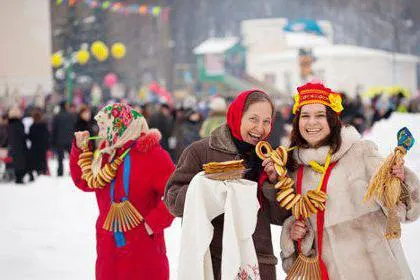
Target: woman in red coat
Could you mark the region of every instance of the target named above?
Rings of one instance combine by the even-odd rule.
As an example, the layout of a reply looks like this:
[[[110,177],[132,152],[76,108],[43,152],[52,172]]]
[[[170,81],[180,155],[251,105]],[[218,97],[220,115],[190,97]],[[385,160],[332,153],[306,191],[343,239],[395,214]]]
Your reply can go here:
[[[103,139],[93,159],[82,160],[87,155],[91,155],[87,145],[89,135],[88,131],[76,132],[72,147],[70,159],[70,168],[72,178],[77,187],[84,191],[95,191],[99,209],[99,216],[96,224],[97,244],[96,280],[143,279],[169,280],[169,268],[164,238],[164,229],[171,224],[173,217],[168,211],[162,199],[166,182],[173,171],[174,167],[169,155],[159,144],[161,136],[158,130],[149,129],[143,116],[127,105],[118,103],[104,107],[95,117],[99,127],[99,137]],[[116,167],[115,173],[109,171],[113,161]],[[121,165],[116,165],[119,157]],[[119,209],[126,209],[118,213]],[[123,207],[129,205],[128,209]]]

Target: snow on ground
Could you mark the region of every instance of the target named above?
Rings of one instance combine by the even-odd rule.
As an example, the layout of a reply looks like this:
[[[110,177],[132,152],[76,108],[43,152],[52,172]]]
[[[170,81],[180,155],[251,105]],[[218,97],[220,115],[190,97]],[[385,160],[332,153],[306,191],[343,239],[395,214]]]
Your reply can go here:
[[[94,228],[97,212],[95,198],[92,193],[84,193],[75,188],[70,177],[58,178],[54,176],[41,176],[34,182],[26,185],[0,184],[0,267],[1,279],[10,280],[53,280],[57,279],[68,280],[80,279],[84,280],[94,279],[95,251],[95,237]],[[377,123],[366,137],[375,141],[379,146],[381,152],[385,157],[395,145],[395,134],[401,126],[408,126],[419,142],[406,157],[407,165],[420,175],[420,115],[412,115],[394,114],[391,119]],[[417,242],[420,235],[420,221],[403,226],[403,235],[402,240],[408,261],[413,272],[415,279],[420,279],[420,247]],[[177,258],[179,250],[181,224],[180,219],[176,219],[171,227],[165,232],[172,279],[176,279]],[[279,243],[280,227],[272,226],[274,252],[279,256]],[[284,279],[284,274],[278,264],[278,279]],[[55,162],[51,162],[50,167],[55,175]]]

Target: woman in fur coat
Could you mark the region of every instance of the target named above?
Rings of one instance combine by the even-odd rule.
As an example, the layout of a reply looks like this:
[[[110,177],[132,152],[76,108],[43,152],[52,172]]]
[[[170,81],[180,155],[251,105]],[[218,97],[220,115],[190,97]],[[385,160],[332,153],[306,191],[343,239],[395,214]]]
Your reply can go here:
[[[99,146],[99,151],[92,161],[90,168],[96,178],[106,163],[112,162],[118,157],[124,158],[111,182],[103,185],[88,183],[79,164],[79,156],[89,136],[88,131],[76,132],[72,147],[70,159],[70,167],[72,179],[78,188],[84,191],[95,191],[99,209],[99,215],[96,225],[97,247],[96,280],[108,280],[123,279],[127,280],[142,279],[148,279],[169,280],[169,268],[164,237],[164,229],[169,227],[174,217],[170,214],[162,200],[165,185],[170,175],[174,171],[174,166],[168,154],[159,144],[161,136],[157,130],[149,129],[143,116],[126,104],[117,103],[103,108],[95,117],[99,127],[99,136],[102,140]],[[131,228],[122,233],[111,230],[107,226],[106,220],[112,209],[118,211],[112,207],[127,205],[126,200],[135,208],[130,208],[131,215],[127,215],[127,211],[119,215],[110,215],[111,224],[116,225],[124,219],[130,222]],[[136,210],[142,217],[141,222],[133,226],[133,214]],[[121,219],[111,219],[115,216]],[[127,151],[126,157],[122,155]]]
[[[387,280],[404,280],[413,279],[399,239],[388,240],[383,236],[386,228],[387,211],[375,202],[364,202],[364,198],[369,182],[383,161],[374,142],[362,140],[360,134],[352,127],[342,126],[338,114],[343,108],[337,95],[321,84],[308,84],[298,88],[294,111],[295,115],[290,145],[298,147],[289,154],[288,169],[290,176],[295,179],[296,185],[300,184],[302,195],[317,187],[321,179],[321,174],[312,167],[314,161],[322,166],[331,152],[331,168],[326,184],[327,199],[326,210],[311,216],[306,222],[296,221],[293,216],[286,220],[282,229],[281,240],[281,254],[284,270],[288,272],[296,259],[297,253],[296,241],[301,239],[301,254],[308,256],[319,255],[322,279],[347,280],[355,279],[372,280],[376,279]],[[409,169],[395,165],[392,173],[407,185],[409,198],[398,204],[398,215],[401,222],[413,222],[419,217],[420,209],[419,191],[420,183],[416,175]]]

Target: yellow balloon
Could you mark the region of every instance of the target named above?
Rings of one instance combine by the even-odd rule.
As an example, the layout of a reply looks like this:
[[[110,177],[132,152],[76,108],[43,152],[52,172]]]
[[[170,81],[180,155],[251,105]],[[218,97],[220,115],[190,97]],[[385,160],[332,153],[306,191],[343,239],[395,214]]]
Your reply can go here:
[[[54,68],[57,68],[61,66],[63,62],[63,58],[61,54],[59,53],[54,53],[51,57],[51,63]]]
[[[90,55],[88,51],[84,50],[79,50],[76,55],[76,58],[79,64],[83,65],[87,63],[90,57]]]
[[[90,48],[92,53],[95,55],[100,52],[100,50],[106,45],[101,41],[96,41],[92,43],[91,48]]]
[[[101,49],[97,55],[95,56],[97,60],[103,62],[101,61],[105,61],[108,57],[109,55],[109,51],[107,47],[106,47],[102,49]]]
[[[111,50],[112,56],[117,59],[120,59],[124,57],[126,53],[126,50],[125,45],[119,42],[113,44]]]
[[[107,59],[109,54],[109,51],[107,46],[101,41],[95,41],[91,46],[91,51],[95,57],[98,61],[103,61]]]

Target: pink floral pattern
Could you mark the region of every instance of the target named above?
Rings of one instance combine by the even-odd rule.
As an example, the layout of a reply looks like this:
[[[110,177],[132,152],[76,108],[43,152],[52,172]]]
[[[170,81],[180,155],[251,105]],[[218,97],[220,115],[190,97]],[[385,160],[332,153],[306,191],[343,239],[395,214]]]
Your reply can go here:
[[[120,110],[119,112],[118,108],[114,107],[111,111],[112,116],[115,118],[117,118],[120,114]]]
[[[112,128],[107,130],[107,138],[109,142],[115,143],[122,135],[126,131],[127,127],[131,124],[132,120],[142,116],[141,114],[131,108],[129,105],[121,103],[117,103],[110,105],[108,105],[101,110],[112,120]]]
[[[237,277],[236,276],[235,280],[260,280],[259,268],[258,265],[254,265],[248,264],[248,265],[240,267]]]

